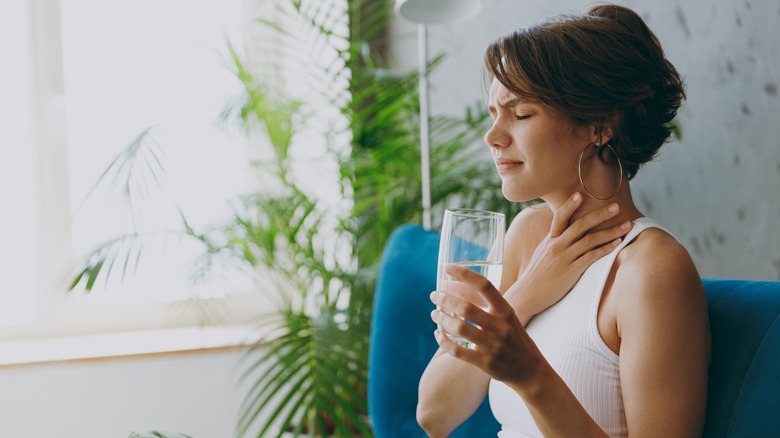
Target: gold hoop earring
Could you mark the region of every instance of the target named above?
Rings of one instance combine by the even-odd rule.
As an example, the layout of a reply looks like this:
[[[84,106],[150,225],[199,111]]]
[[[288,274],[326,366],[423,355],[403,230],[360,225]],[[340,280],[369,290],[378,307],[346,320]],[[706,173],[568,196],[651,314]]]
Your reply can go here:
[[[622,185],[623,175],[623,171],[622,164],[616,152],[608,142],[600,146],[593,143],[584,148],[581,153],[578,160],[578,174],[580,183],[585,191],[591,198],[602,201],[610,199],[616,195]],[[610,149],[615,157],[618,163],[619,167],[619,182],[617,187],[613,193],[608,196],[604,198],[598,197],[592,194],[588,189],[585,184],[582,176],[581,165],[582,158],[585,151],[592,146],[597,148],[602,147],[606,147]]]

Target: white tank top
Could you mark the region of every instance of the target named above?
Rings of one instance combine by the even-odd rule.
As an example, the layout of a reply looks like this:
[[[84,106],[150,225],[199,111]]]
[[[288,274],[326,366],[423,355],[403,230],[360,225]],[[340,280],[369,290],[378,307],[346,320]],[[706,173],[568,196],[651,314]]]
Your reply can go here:
[[[656,227],[672,235],[650,218],[643,217],[635,220],[633,228],[617,248],[591,265],[570,292],[557,303],[533,318],[525,328],[551,366],[557,372],[589,414],[610,437],[627,437],[627,427],[622,399],[618,360],[618,356],[605,343],[598,332],[597,315],[603,289],[612,266],[619,252],[645,229]],[[489,388],[489,399],[492,411],[502,428],[498,434],[499,438],[517,438],[542,437],[522,398],[506,385],[492,379]]]

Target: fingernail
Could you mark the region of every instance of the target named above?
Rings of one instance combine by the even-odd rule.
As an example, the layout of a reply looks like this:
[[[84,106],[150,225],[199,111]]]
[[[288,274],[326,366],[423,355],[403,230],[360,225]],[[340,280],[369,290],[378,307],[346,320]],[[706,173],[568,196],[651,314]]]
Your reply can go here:
[[[615,240],[611,242],[613,246],[618,246],[620,244],[621,240],[622,239],[619,238],[615,239]]]
[[[436,309],[435,309],[431,312],[431,316],[432,320],[437,321],[439,316],[439,311]]]
[[[434,336],[436,340],[440,340],[442,335],[441,334],[440,329],[439,331],[438,329],[434,331]]]
[[[440,295],[440,293],[436,291],[432,291],[430,295],[430,300],[435,303],[436,303]]]
[[[621,224],[620,228],[623,229],[627,229],[631,226],[631,222],[630,221],[624,222],[626,223]]]
[[[575,202],[579,202],[579,201],[581,198],[581,196],[579,192],[578,192],[573,195],[572,200]]]
[[[608,207],[608,208],[610,212],[615,213],[619,210],[618,206],[615,202]]]

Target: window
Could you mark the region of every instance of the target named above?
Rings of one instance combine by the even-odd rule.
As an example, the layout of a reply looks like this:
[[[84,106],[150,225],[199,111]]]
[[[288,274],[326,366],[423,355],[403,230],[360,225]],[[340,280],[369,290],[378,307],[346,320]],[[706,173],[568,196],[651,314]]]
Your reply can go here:
[[[0,145],[0,200],[2,204],[0,211],[0,293],[0,325],[15,325],[28,323],[35,318],[35,309],[40,306],[40,274],[35,268],[39,263],[38,227],[37,178],[37,157],[33,148],[32,106],[33,98],[33,83],[30,72],[32,65],[29,17],[26,1],[12,0],[0,3],[0,53],[5,67],[0,74],[0,124],[4,137]]]
[[[127,232],[154,233],[168,229],[181,229],[178,207],[194,227],[217,223],[231,212],[228,201],[252,188],[254,178],[247,163],[248,148],[242,135],[228,132],[213,123],[226,103],[240,91],[240,84],[230,72],[226,40],[241,48],[246,18],[242,0],[213,0],[198,2],[183,0],[141,0],[130,2],[106,2],[98,0],[62,0],[58,3],[10,0],[0,5],[0,49],[6,66],[0,78],[0,115],[5,136],[0,154],[0,194],[3,204],[0,227],[0,337],[76,333],[169,324],[163,309],[169,302],[181,302],[194,294],[188,278],[190,261],[199,254],[199,247],[173,237],[150,238],[136,276],[110,283],[89,298],[80,293],[65,294],[68,266],[100,242]],[[106,184],[92,188],[105,168],[137,136],[151,127],[148,145],[160,145],[159,159],[166,170],[158,182],[147,172],[145,181],[135,178],[130,196],[137,208],[125,209],[121,194]],[[218,300],[253,286],[243,276],[222,276],[200,284],[194,293]]]

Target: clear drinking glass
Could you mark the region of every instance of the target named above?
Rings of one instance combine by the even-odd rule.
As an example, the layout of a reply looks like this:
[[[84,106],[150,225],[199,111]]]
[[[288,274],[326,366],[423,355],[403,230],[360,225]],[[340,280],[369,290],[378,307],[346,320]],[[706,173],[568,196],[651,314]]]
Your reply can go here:
[[[500,284],[502,272],[503,250],[505,227],[505,216],[500,213],[488,211],[471,209],[446,209],[444,216],[438,257],[437,290],[445,292],[454,285],[454,280],[443,270],[447,264],[457,264],[473,270],[487,278],[497,289]],[[469,341],[447,334],[450,339],[463,346],[469,346]]]

